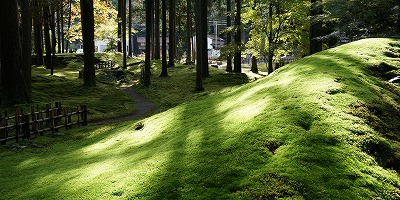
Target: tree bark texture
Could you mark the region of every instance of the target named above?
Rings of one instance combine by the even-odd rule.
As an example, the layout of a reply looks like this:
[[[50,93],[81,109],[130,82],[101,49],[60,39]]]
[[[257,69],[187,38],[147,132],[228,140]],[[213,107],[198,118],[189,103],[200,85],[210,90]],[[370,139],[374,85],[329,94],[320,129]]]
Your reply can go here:
[[[42,5],[39,4],[39,0],[34,0],[33,3],[33,8],[36,15],[35,16],[33,21],[34,29],[34,41],[35,51],[37,58],[36,64],[38,65],[42,65],[44,64],[43,57],[43,33],[42,35],[43,29],[43,25],[42,21],[43,17],[42,10]]]
[[[226,5],[227,3],[227,28],[231,27],[231,0],[227,0]],[[230,50],[227,56],[227,65],[226,70],[227,72],[231,72],[233,71],[232,66],[232,56],[230,52]],[[227,45],[230,45],[232,41],[232,34],[229,30],[227,33]]]
[[[132,38],[132,0],[128,0],[128,7],[129,5],[128,12],[128,36],[129,34],[128,39],[128,44],[129,42],[128,51],[128,56],[131,57],[132,57],[132,51],[133,47]]]
[[[273,57],[274,53],[273,42],[273,36],[274,34],[272,24],[273,10],[273,6],[271,2],[269,5],[269,14],[270,22],[269,26],[268,41],[268,57],[267,55],[268,60],[267,64],[268,74],[271,74],[273,71]]]
[[[0,3],[0,25],[1,53],[1,69],[0,73],[1,77],[0,88],[0,103],[3,105],[12,105],[22,103],[28,103],[26,91],[25,78],[22,65],[21,48],[19,25],[18,6],[17,0],[2,0]]]
[[[168,75],[168,69],[167,71],[168,66],[167,61],[167,50],[166,46],[167,30],[167,25],[166,4],[166,0],[162,0],[162,71],[160,77],[167,77]]]
[[[126,6],[126,0],[122,0],[123,4],[122,5],[122,43],[123,61],[123,68],[126,69],[127,61],[127,56],[126,39]]]
[[[55,16],[56,14],[56,10],[55,5],[52,5],[51,8],[50,18],[51,20],[49,24],[50,24],[51,33],[52,43],[52,51],[53,57],[55,57],[56,51],[57,41],[56,26],[56,20]]]
[[[186,64],[190,65],[193,64],[192,59],[192,46],[191,42],[192,36],[192,14],[191,16],[192,8],[192,0],[187,0],[187,20],[186,18],[187,24],[186,22],[187,28],[186,26],[187,32],[187,53]]]
[[[94,15],[93,0],[80,0],[81,11],[82,29],[83,42],[84,58],[84,73],[83,77],[85,86],[96,86],[96,81],[94,63],[94,53],[95,49],[94,44]]]
[[[151,30],[153,26],[151,22],[152,22],[152,14],[151,10],[153,2],[153,0],[145,0],[146,20],[146,38],[145,57],[145,65],[143,77],[144,86],[148,87],[149,85],[150,87],[150,74],[151,56],[151,35],[152,31]]]
[[[52,51],[50,35],[49,31],[50,31],[49,27],[50,19],[49,12],[49,7],[48,5],[44,5],[43,10],[43,17],[44,25],[43,23],[44,29],[45,48],[46,52],[45,61],[46,69],[50,69],[51,71],[51,75],[53,75],[53,69],[51,53]]]
[[[197,50],[196,75],[196,84],[195,89],[196,91],[200,91],[204,90],[203,83],[202,85],[203,72],[202,72],[204,68],[203,65],[207,65],[207,69],[208,68],[208,64],[207,41],[207,22],[208,24],[207,17],[207,0],[196,0],[195,4],[196,10],[196,21],[195,19],[196,27],[196,46]]]
[[[32,65],[31,64],[32,37],[32,24],[30,4],[31,0],[20,0],[21,14],[22,37],[22,60],[21,58],[23,72],[24,76],[24,87],[25,97],[27,102],[32,102],[32,88],[31,69]]]
[[[176,15],[175,8],[176,4],[175,1],[177,0],[169,0],[169,65],[167,66],[172,67],[176,66],[175,65],[174,63],[175,53],[175,45],[176,47],[175,38],[175,27],[176,29],[175,20]]]
[[[122,8],[123,0],[118,0],[118,11],[117,15],[118,25],[118,40],[119,38],[117,45],[117,50],[118,52],[122,52],[122,45],[121,41],[122,37],[122,23],[121,19],[122,15]]]
[[[69,32],[71,24],[72,16],[72,0],[69,0],[69,6],[68,19],[67,32]],[[70,41],[66,40],[66,51],[69,52],[69,42]]]
[[[155,46],[155,52],[154,59],[156,60],[160,60],[160,0],[155,0],[155,5],[154,10],[155,14],[154,23],[155,21],[154,28]]]
[[[252,62],[251,71],[254,73],[258,73],[257,59],[256,56],[252,56]]]
[[[236,32],[235,38],[235,42],[237,47],[234,58],[234,72],[239,73],[241,73],[241,27],[240,29],[241,23],[241,0],[236,0],[236,10],[235,25],[237,29]]]
[[[62,12],[61,14],[62,10],[61,3],[58,5],[57,6],[57,12],[56,10],[57,16],[56,22],[57,26],[57,51],[58,53],[62,53],[62,48],[61,41],[62,43],[61,34],[61,18]]]

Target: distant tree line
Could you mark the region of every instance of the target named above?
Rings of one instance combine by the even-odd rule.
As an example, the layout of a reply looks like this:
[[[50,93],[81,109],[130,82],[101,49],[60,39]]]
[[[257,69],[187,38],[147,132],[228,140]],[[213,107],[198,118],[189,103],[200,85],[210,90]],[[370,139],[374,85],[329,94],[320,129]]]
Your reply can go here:
[[[45,65],[52,75],[54,70],[52,61],[55,54],[68,52],[72,41],[83,40],[84,56],[84,86],[96,86],[94,71],[94,39],[106,39],[112,44],[117,43],[116,50],[123,53],[123,67],[126,67],[126,56],[132,56],[132,32],[133,22],[146,24],[146,56],[143,77],[145,86],[150,86],[150,61],[162,59],[162,77],[168,76],[168,68],[173,66],[186,53],[186,64],[193,64],[196,60],[196,90],[203,90],[202,79],[209,76],[207,46],[207,35],[209,31],[208,19],[214,18],[225,19],[227,28],[223,31],[227,44],[222,50],[226,60],[228,72],[241,73],[241,60],[244,53],[252,54],[253,65],[252,72],[258,72],[257,61],[260,57],[266,57],[268,73],[274,72],[273,63],[283,55],[296,54],[303,56],[312,54],[340,43],[366,37],[394,37],[400,34],[400,2],[396,0],[377,1],[369,0],[220,0],[213,1],[181,0],[25,0],[2,0],[0,4],[1,17],[0,32],[0,78],[1,104],[8,105],[31,102],[31,51],[36,55],[36,65]],[[166,43],[168,37],[169,49]]]

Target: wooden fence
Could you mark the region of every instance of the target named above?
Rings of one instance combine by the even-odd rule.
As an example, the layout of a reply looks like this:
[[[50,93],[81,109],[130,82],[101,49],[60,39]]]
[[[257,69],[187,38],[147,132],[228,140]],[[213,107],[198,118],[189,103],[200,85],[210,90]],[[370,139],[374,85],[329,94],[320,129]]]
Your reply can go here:
[[[35,136],[42,135],[46,132],[51,132],[52,133],[61,131],[63,129],[67,130],[71,128],[76,125],[79,126],[83,126],[87,125],[87,109],[86,105],[79,106],[75,109],[62,108],[60,102],[56,102],[54,108],[51,107],[51,104],[47,104],[45,110],[39,111],[38,105],[36,108],[32,105],[30,113],[25,113],[20,110],[16,110],[15,116],[8,116],[7,111],[0,113],[0,143],[4,145],[7,141],[14,140],[18,142],[21,138],[30,140],[31,136]]]
[[[97,71],[97,69],[101,69],[110,68],[110,69],[114,67],[114,61],[110,60],[108,61],[101,61],[98,63],[94,64],[94,67]],[[79,74],[78,76],[79,78],[83,78],[84,69],[80,69],[82,70],[79,70]]]

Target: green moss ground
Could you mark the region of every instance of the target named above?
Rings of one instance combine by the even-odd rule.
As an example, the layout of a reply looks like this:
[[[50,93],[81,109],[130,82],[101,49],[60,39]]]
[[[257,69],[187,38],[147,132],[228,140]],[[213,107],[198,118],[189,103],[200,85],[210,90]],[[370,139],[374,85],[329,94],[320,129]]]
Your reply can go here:
[[[367,39],[348,44],[304,58],[278,70],[266,78],[243,86],[233,87],[203,96],[197,100],[181,104],[173,108],[143,120],[112,124],[105,126],[89,126],[65,132],[63,136],[41,137],[34,140],[41,148],[31,147],[13,150],[3,147],[0,153],[0,195],[2,199],[280,199],[400,199],[400,179],[397,165],[400,151],[399,132],[400,91],[398,86],[387,82],[385,77],[394,71],[378,70],[383,63],[399,69],[399,58],[396,54],[400,41],[388,39]],[[152,97],[150,87],[148,96]],[[144,125],[140,130],[138,124]]]

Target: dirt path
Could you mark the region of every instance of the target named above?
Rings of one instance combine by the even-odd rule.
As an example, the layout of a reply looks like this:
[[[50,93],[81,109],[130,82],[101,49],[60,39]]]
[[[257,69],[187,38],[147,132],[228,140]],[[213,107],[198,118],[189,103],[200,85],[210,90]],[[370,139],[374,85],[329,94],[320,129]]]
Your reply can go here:
[[[92,122],[92,124],[106,124],[116,122],[126,121],[130,120],[139,119],[150,115],[154,113],[158,107],[157,105],[144,97],[135,92],[132,87],[121,87],[122,90],[128,93],[131,98],[135,100],[135,103],[134,108],[135,112],[131,115],[113,118],[96,121]]]

